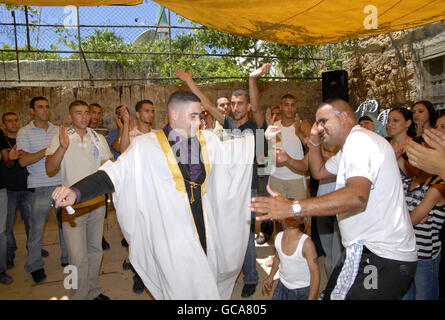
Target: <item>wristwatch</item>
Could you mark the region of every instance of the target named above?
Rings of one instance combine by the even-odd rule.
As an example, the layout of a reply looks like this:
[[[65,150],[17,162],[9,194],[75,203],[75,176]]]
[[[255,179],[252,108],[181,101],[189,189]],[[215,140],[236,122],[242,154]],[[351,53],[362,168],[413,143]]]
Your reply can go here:
[[[297,217],[301,215],[301,213],[302,209],[300,204],[298,200],[294,201],[292,205],[292,210],[295,218],[296,217]]]

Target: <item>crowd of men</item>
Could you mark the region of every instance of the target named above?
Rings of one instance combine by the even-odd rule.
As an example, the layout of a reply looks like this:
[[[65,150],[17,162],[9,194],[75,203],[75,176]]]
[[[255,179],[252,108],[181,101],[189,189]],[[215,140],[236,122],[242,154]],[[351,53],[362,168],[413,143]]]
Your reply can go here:
[[[172,93],[168,102],[168,117],[157,129],[153,129],[155,106],[151,100],[141,100],[135,106],[136,118],[132,117],[126,105],[119,105],[115,110],[117,128],[110,130],[102,125],[103,108],[98,104],[75,100],[68,106],[70,127],[56,126],[50,122],[50,104],[46,97],[34,97],[30,102],[31,121],[22,128],[15,112],[3,113],[0,147],[2,157],[0,189],[0,282],[4,286],[14,282],[7,270],[14,267],[16,244],[13,229],[17,208],[25,224],[27,256],[25,267],[36,284],[46,280],[43,257],[49,255],[42,247],[43,230],[52,205],[57,216],[62,266],[73,265],[78,269],[78,288],[72,291],[71,299],[104,300],[110,299],[102,293],[98,278],[103,251],[110,246],[102,235],[108,195],[112,195],[125,243],[129,244],[129,257],[123,264],[134,268],[134,290],[142,293],[144,285],[156,299],[230,299],[236,278],[242,270],[244,285],[241,296],[250,297],[256,292],[259,279],[256,260],[255,221],[261,221],[261,230],[256,240],[258,244],[266,243],[276,234],[296,227],[284,219],[312,218],[313,234],[326,256],[326,271],[329,281],[322,295],[325,299],[402,299],[412,284],[417,266],[416,237],[407,207],[396,154],[388,141],[374,131],[373,121],[369,116],[357,120],[348,102],[340,99],[327,100],[318,106],[313,125],[298,116],[296,98],[291,94],[282,95],[279,106],[262,111],[257,80],[271,70],[269,63],[250,73],[248,90],[235,90],[230,97],[218,97],[214,103],[196,86],[191,73],[177,70],[176,75],[192,90]],[[443,178],[443,163],[422,157],[428,152],[444,156],[444,134],[428,129],[422,132],[428,147],[410,143],[405,150],[411,164]],[[312,278],[319,272],[312,250],[303,247],[303,257],[308,252]],[[317,196],[309,197],[308,175],[320,181]],[[378,287],[368,283],[369,265],[377,268]],[[268,188],[258,197],[260,175]],[[318,298],[317,291],[311,288],[310,298]],[[75,214],[68,214],[66,206],[74,207]],[[281,257],[286,248],[283,242],[279,252]]]

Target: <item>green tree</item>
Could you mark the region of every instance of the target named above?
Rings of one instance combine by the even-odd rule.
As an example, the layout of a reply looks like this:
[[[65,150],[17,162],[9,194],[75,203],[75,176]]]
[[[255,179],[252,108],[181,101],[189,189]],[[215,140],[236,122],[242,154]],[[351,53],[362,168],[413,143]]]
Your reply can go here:
[[[45,52],[44,51],[36,54],[35,52],[19,52],[19,61],[26,60],[33,60],[56,59],[62,59],[58,54]],[[15,50],[15,46],[14,48],[7,44],[3,43],[0,49],[0,59],[3,61],[7,61],[16,60],[16,53],[12,51],[7,52],[2,50]],[[19,47],[18,50],[27,51],[29,46],[25,45],[26,46]],[[52,45],[51,50],[55,51],[58,48]],[[30,50],[37,50],[37,48],[31,46]]]

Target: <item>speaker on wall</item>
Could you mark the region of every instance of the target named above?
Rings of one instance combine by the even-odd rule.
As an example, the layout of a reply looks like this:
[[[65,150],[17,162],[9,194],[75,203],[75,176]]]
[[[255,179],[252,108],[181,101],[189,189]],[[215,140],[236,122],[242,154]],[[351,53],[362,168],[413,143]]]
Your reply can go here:
[[[335,70],[337,71],[322,72],[322,97],[323,101],[334,98],[340,98],[346,101],[349,101],[348,88],[348,75],[347,71],[343,70]]]

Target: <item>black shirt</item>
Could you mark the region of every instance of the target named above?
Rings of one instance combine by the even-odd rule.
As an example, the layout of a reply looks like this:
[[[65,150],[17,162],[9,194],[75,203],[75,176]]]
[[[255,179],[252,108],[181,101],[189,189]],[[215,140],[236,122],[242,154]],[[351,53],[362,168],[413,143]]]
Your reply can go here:
[[[8,168],[2,159],[0,166],[0,184],[2,184],[2,187],[6,187],[9,191],[22,191],[27,190],[27,178],[29,174],[26,168],[20,166],[17,160],[14,161],[14,167]],[[4,135],[0,135],[0,151],[5,149],[9,152],[16,143],[16,138],[10,138]]]
[[[2,129],[0,129],[0,152],[4,149],[8,148],[7,147],[7,145],[4,137],[5,137]],[[0,189],[2,189],[5,187],[3,175],[1,174],[1,170],[0,173]],[[4,166],[4,163],[3,156],[1,156],[1,162],[0,166]]]

